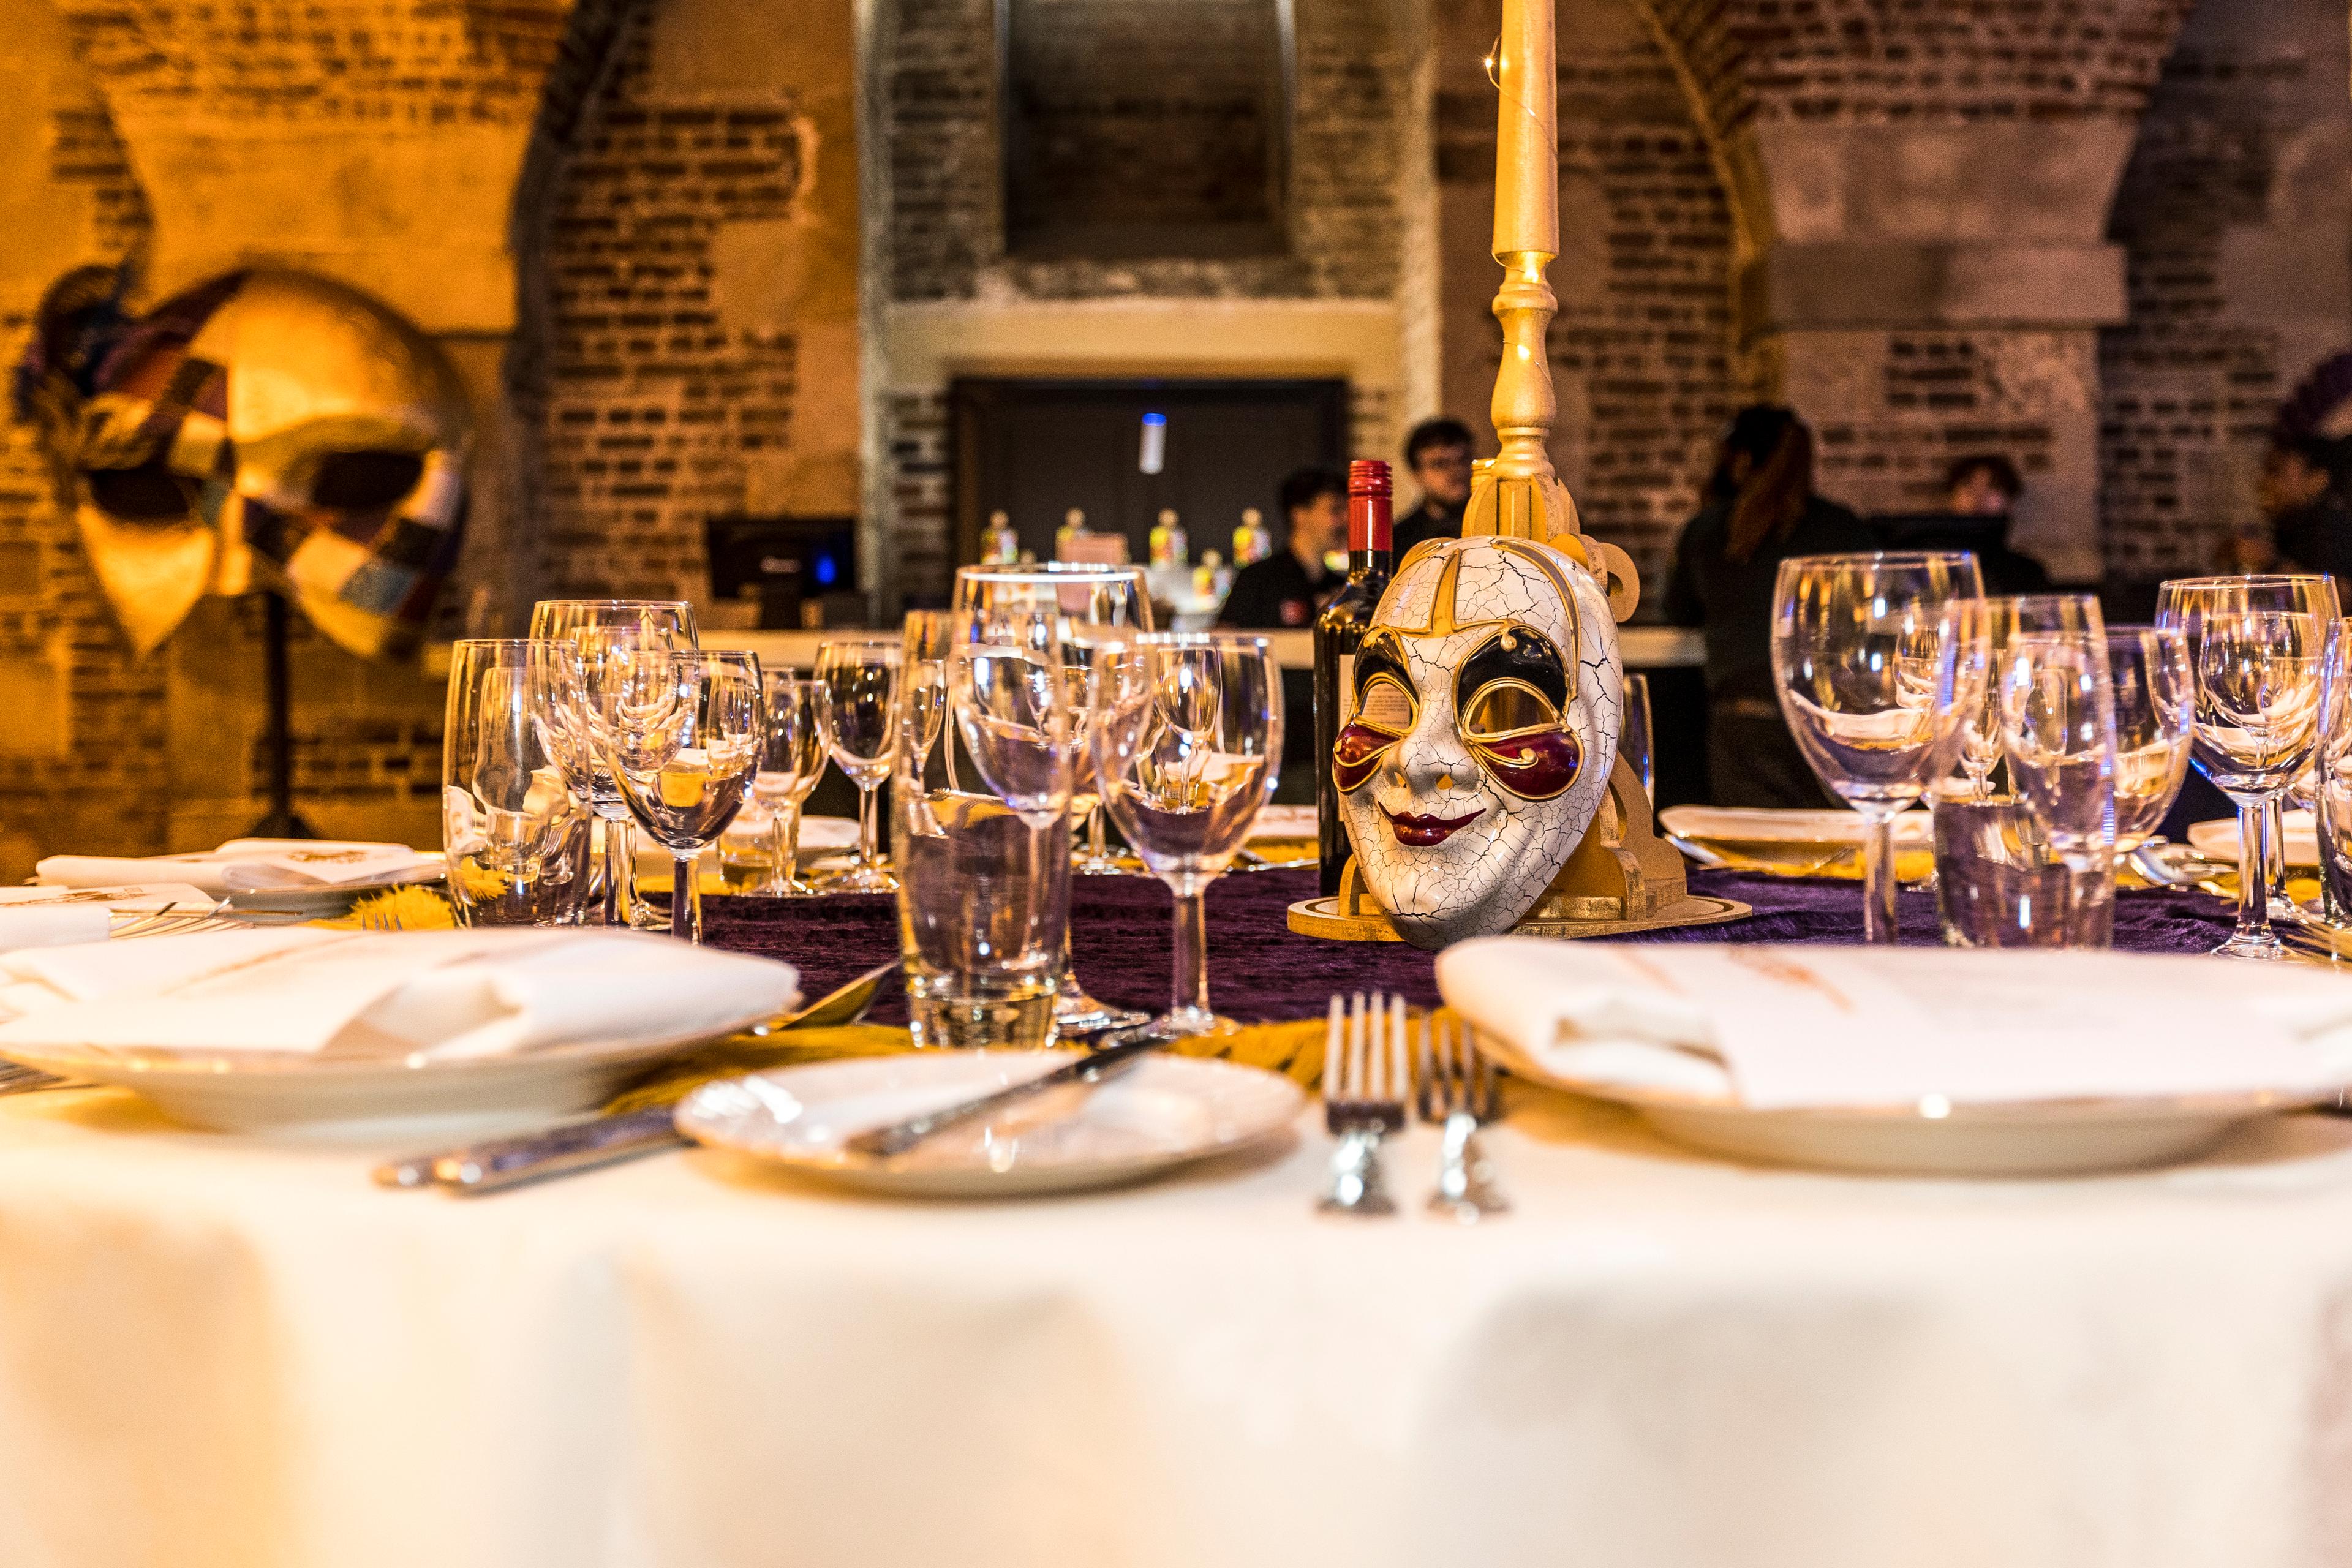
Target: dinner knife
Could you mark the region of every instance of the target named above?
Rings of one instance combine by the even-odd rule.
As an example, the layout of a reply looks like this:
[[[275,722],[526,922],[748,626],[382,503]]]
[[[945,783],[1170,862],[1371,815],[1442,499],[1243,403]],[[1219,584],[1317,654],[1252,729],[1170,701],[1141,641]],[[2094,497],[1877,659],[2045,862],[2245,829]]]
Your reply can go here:
[[[1010,1105],[1053,1088],[1071,1084],[1095,1084],[1125,1069],[1141,1056],[1165,1042],[1147,1036],[1080,1057],[1061,1067],[978,1097],[852,1135],[843,1142],[847,1152],[872,1158],[888,1158],[906,1152],[940,1131],[992,1114]]]

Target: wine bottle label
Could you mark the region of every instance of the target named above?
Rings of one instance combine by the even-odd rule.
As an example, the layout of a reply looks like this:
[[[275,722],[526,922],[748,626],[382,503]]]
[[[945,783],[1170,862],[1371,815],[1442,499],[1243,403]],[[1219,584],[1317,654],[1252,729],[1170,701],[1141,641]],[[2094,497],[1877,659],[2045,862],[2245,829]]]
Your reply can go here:
[[[1356,699],[1354,687],[1353,669],[1356,656],[1352,653],[1343,653],[1339,658],[1338,728],[1343,729],[1352,721]]]

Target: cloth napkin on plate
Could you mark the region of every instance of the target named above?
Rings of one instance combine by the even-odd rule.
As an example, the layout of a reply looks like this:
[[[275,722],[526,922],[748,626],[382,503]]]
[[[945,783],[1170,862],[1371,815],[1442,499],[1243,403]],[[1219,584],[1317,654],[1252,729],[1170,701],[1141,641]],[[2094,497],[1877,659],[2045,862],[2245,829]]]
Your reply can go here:
[[[0,904],[0,952],[77,943],[102,942],[109,936],[111,922],[110,908],[104,902],[71,903],[50,901]]]
[[[1859,813],[1848,810],[1811,810],[1719,807],[1688,805],[1667,808],[1659,818],[1668,831],[1694,840],[1754,844],[1859,845],[1864,842],[1864,824]],[[1928,849],[1934,847],[1932,815],[1924,809],[1898,813],[1893,823],[1897,847]]]
[[[404,845],[365,842],[247,838],[230,841],[205,854],[131,858],[80,856],[53,856],[37,863],[36,874],[43,884],[79,888],[165,879],[189,884],[214,895],[371,887],[419,879],[439,869],[439,862]]]
[[[2320,863],[2319,837],[2315,814],[2309,809],[2287,811],[2282,814],[2284,858],[2289,866],[2317,867]],[[2237,818],[2228,817],[2189,825],[2186,836],[2190,847],[2204,857],[2235,862],[2241,856],[2241,838]]]
[[[721,1028],[789,1009],[798,992],[792,966],[626,931],[520,929],[382,932],[277,927],[14,952],[0,958],[0,1057],[12,1046],[137,1047],[200,1053],[275,1052],[338,1058],[481,1058],[589,1042],[621,1041]]]
[[[1955,1105],[2074,1098],[2323,1091],[2352,1080],[2352,982],[2318,968],[2105,952],[1587,943],[1503,937],[1464,942],[1440,955],[1435,973],[1444,999],[1471,1023],[1563,1079],[1738,1101],[1755,1110],[1906,1105],[1937,1096]]]

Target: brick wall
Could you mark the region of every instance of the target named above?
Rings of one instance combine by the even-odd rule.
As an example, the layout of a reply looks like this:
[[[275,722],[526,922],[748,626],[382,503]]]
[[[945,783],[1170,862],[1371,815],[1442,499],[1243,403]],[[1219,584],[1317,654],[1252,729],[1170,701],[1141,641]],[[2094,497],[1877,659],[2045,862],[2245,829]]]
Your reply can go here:
[[[2152,97],[2116,200],[2111,234],[2127,249],[2131,321],[2103,334],[2102,510],[2107,568],[2114,577],[2140,581],[2210,569],[2231,528],[2256,524],[2252,486],[2276,404],[2314,363],[2352,342],[2352,222],[2347,222],[2345,174],[2352,136],[2343,5],[2280,0],[2273,5],[2235,8],[2210,0],[2191,21]]]
[[[1547,341],[1561,415],[1551,454],[1589,529],[1628,549],[1659,604],[1674,538],[1693,510],[1732,403],[1731,216],[1722,184],[1672,66],[1627,0],[1564,0],[1559,7],[1562,255],[1550,270],[1561,305]],[[1488,0],[1457,14],[1442,37],[1445,68],[1435,107],[1442,218],[1444,387],[1447,409],[1481,432],[1480,450],[1493,449],[1486,415],[1502,342],[1488,306],[1501,273],[1489,256],[1496,106],[1475,62],[1499,26],[1499,4]]]

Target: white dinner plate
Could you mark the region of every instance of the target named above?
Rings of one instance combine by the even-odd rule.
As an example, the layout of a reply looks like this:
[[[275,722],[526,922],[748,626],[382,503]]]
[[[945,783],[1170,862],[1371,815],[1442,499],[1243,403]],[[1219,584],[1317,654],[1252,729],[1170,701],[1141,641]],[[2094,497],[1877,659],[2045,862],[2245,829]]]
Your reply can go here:
[[[1864,1173],[1949,1176],[2023,1176],[2076,1174],[2162,1164],[2200,1156],[2244,1122],[2336,1100],[2338,1092],[2253,1091],[2224,1095],[2104,1098],[1975,1105],[1925,1102],[1916,1105],[1753,1110],[1720,1093],[1692,1092],[1611,1079],[1570,1078],[1549,1069],[1499,1038],[1480,1032],[1475,1037],[1481,1052],[1518,1077],[1630,1108],[1664,1137],[1695,1149],[1739,1160]]]
[[[1320,833],[1318,808],[1310,805],[1268,805],[1262,807],[1252,824],[1248,837],[1251,841],[1278,838],[1314,838]]]
[[[2237,818],[2228,817],[2189,825],[2186,836],[2190,847],[2208,858],[2235,864],[2241,854],[2241,838]],[[2283,814],[2285,860],[2291,866],[2315,868],[2319,864],[2318,831],[2314,812],[2295,809]]]
[[[848,1153],[843,1141],[857,1132],[983,1094],[1064,1064],[1077,1053],[1055,1050],[928,1052],[803,1065],[705,1085],[680,1103],[679,1130],[709,1146],[847,1185],[907,1195],[992,1197],[1079,1190],[1131,1182],[1267,1138],[1293,1122],[1305,1099],[1297,1084],[1279,1074],[1221,1060],[1153,1053],[1098,1087],[1076,1086],[1043,1091],[986,1121],[946,1129],[903,1155],[882,1161]]]
[[[510,1122],[583,1111],[601,1105],[635,1075],[662,1059],[764,1021],[771,1016],[763,1010],[721,1023],[629,1040],[580,1042],[508,1056],[448,1059],[427,1057],[340,1058],[281,1052],[195,1052],[139,1047],[10,1047],[5,1058],[68,1079],[135,1089],[173,1120],[195,1127],[241,1132],[299,1128],[362,1135],[377,1125],[429,1120],[457,1126]]]
[[[1864,823],[1859,814],[1849,810],[1792,810],[1675,806],[1660,813],[1659,820],[1668,832],[1695,840],[1737,843],[1835,846],[1860,845],[1864,840]],[[1909,849],[1930,849],[1933,846],[1932,814],[1921,809],[1900,813],[1894,821],[1896,846]]]

